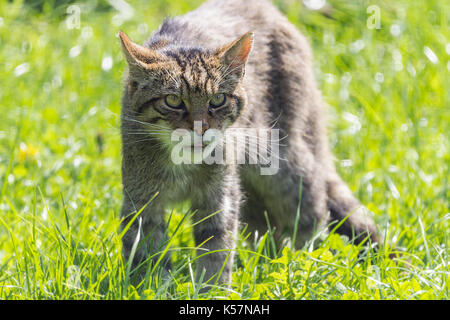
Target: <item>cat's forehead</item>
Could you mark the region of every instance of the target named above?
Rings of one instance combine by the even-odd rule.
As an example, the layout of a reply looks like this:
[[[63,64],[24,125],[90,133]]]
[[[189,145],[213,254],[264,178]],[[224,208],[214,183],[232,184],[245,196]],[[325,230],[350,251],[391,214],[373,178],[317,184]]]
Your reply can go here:
[[[203,72],[218,73],[221,68],[221,64],[219,59],[213,54],[205,49],[193,47],[194,48],[182,48],[170,49],[164,52],[164,55],[170,59],[178,67],[179,71],[184,73],[189,72],[195,72],[199,73]]]
[[[223,67],[220,62],[220,60],[208,51],[198,48],[180,48],[165,51],[164,54],[170,61],[169,67],[166,73],[166,77],[176,82],[178,86],[188,91],[205,91],[206,94],[212,94],[218,90],[223,72]]]

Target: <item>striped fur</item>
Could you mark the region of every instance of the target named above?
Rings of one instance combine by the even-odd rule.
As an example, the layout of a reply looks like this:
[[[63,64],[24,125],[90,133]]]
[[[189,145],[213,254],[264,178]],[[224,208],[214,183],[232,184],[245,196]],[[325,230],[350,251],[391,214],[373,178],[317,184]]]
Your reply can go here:
[[[354,211],[338,231],[350,236],[355,235],[360,239],[369,232],[373,241],[378,241],[374,222],[356,209],[360,205],[335,170],[326,135],[323,103],[314,78],[310,48],[305,39],[287,19],[266,0],[211,0],[186,15],[165,20],[143,46],[135,45],[124,33],[120,34],[123,50],[129,66],[122,104],[122,132],[123,152],[122,175],[124,190],[122,216],[128,218],[130,213],[143,207],[155,193],[160,193],[142,212],[142,233],[146,235],[152,232],[153,242],[139,248],[135,264],[159,248],[156,244],[163,242],[164,213],[174,203],[190,200],[200,219],[214,212],[221,211],[195,228],[196,243],[207,242],[203,245],[207,250],[226,249],[231,251],[212,254],[200,259],[199,268],[206,270],[206,278],[212,277],[225,265],[220,281],[227,283],[231,281],[234,241],[237,233],[239,220],[249,224],[250,230],[265,231],[264,210],[280,236],[286,231],[292,235],[294,217],[301,200],[298,246],[310,237],[315,226],[341,220]],[[280,129],[280,137],[286,137],[280,147],[281,170],[275,176],[261,176],[255,166],[209,165],[175,166],[171,164],[167,140],[171,131],[178,128],[191,129],[195,120],[206,121],[209,128],[224,130],[231,127],[272,128]],[[169,110],[165,104],[163,96],[174,93],[181,95],[185,107],[180,110]],[[138,231],[138,224],[134,223],[124,238],[124,253],[127,258]],[[215,93],[226,93],[227,101],[224,107],[212,111],[208,106],[208,101]],[[303,185],[302,199],[297,195],[300,180]]]

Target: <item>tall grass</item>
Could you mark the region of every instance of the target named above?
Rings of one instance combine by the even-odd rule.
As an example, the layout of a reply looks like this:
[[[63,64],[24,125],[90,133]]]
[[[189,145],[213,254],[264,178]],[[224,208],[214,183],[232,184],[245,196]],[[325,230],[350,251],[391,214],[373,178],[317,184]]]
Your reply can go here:
[[[330,9],[325,12],[307,10],[297,1],[278,0],[274,1],[308,38],[313,48],[318,82],[328,106],[330,135],[338,171],[358,197],[372,212],[386,243],[376,250],[370,245],[356,247],[346,238],[333,233],[327,235],[320,230],[303,248],[294,248],[291,241],[275,243],[272,227],[266,234],[249,235],[244,226],[236,240],[236,259],[231,286],[194,281],[195,259],[205,252],[197,248],[192,238],[192,226],[199,222],[194,212],[182,207],[168,213],[168,241],[156,255],[172,257],[172,268],[167,276],[158,262],[145,265],[147,276],[140,282],[121,255],[120,204],[121,200],[119,119],[122,73],[125,65],[116,36],[117,30],[125,30],[136,42],[142,42],[166,15],[182,14],[197,6],[202,1],[128,1],[135,10],[132,19],[127,20],[105,1],[81,3],[80,28],[67,28],[67,5],[58,6],[58,1],[35,7],[20,1],[0,2],[0,299],[194,299],[198,298],[251,299],[449,299],[449,293],[449,190],[449,113],[450,64],[449,3],[445,1],[375,1],[380,10],[381,29],[367,28],[368,1],[327,1]]]

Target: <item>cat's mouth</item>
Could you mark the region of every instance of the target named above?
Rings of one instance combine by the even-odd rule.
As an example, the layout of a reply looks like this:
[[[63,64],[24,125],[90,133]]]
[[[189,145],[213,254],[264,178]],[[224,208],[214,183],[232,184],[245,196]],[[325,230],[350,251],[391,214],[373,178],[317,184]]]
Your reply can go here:
[[[185,145],[184,144],[183,149],[198,150],[203,150],[205,149],[212,144],[210,141],[201,141],[194,143]]]
[[[178,144],[184,148],[203,148],[207,147],[212,144],[221,140],[224,135],[218,130],[212,129],[208,129],[204,135],[200,135],[192,131],[182,130],[176,130],[172,131],[171,140],[173,144]]]

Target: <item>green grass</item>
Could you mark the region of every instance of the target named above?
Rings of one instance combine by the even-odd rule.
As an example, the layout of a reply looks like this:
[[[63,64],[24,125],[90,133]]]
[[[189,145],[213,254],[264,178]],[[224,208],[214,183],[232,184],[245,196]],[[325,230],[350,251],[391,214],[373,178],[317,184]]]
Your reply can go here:
[[[183,14],[202,1],[154,1],[129,1],[135,9],[133,18],[120,24],[116,11],[101,0],[97,8],[82,6],[79,29],[67,29],[65,21],[66,5],[35,6],[43,1],[0,2],[0,231],[0,299],[181,299],[196,298],[291,299],[449,299],[449,200],[450,40],[450,4],[444,0],[412,1],[328,1],[332,8],[331,19],[318,12],[302,9],[298,1],[276,1],[292,22],[306,35],[313,46],[317,78],[329,110],[330,137],[338,170],[358,197],[371,211],[388,244],[376,252],[353,246],[348,240],[333,233],[328,237],[319,234],[303,248],[277,247],[270,233],[258,235],[256,241],[243,230],[237,242],[237,256],[231,288],[216,286],[207,293],[198,293],[202,285],[193,283],[191,270],[195,264],[191,227],[196,215],[185,220],[182,208],[170,218],[170,242],[168,248],[174,264],[170,281],[163,281],[158,266],[148,269],[149,275],[143,283],[132,285],[129,270],[121,257],[120,210],[121,198],[119,121],[122,75],[125,65],[116,36],[118,30],[125,30],[135,42],[142,42],[166,15]],[[380,7],[381,29],[369,29],[367,7],[375,3]],[[403,251],[400,257],[389,258],[395,251]],[[112,68],[101,69],[112,58]]]

